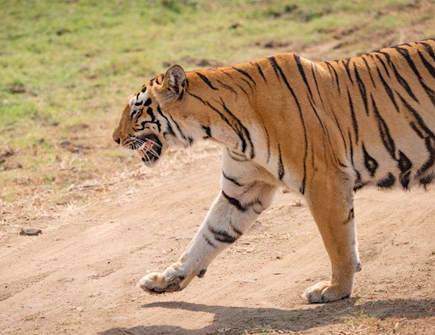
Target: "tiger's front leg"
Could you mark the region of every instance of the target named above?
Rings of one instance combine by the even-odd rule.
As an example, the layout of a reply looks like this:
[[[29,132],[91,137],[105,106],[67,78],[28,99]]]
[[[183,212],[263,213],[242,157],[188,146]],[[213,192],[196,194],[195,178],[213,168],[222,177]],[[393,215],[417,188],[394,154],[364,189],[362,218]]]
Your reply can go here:
[[[139,286],[146,291],[158,293],[177,291],[184,289],[195,276],[202,277],[205,273],[208,266],[211,262],[220,252],[233,243],[243,234],[259,215],[265,209],[270,205],[275,190],[274,186],[257,181],[253,181],[247,184],[242,184],[232,177],[224,174],[222,190],[216,199],[187,251],[176,262],[160,273],[151,273],[143,277],[139,282]]]
[[[306,195],[307,202],[320,232],[330,259],[332,273],[330,281],[322,281],[306,289],[303,295],[310,303],[320,303],[329,302],[349,297],[352,291],[353,282],[355,273],[361,270],[357,244],[355,223],[354,218],[353,197],[352,188],[349,181],[345,176],[334,173],[328,175],[325,171],[324,178],[314,179],[312,184],[307,186]]]

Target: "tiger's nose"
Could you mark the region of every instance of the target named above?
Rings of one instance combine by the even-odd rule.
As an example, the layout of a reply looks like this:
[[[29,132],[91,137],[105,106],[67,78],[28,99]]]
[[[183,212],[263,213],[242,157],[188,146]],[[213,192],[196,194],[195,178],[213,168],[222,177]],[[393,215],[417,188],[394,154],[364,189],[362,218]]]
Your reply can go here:
[[[122,143],[121,142],[121,140],[120,137],[115,133],[117,132],[113,133],[112,137],[114,141],[118,144]]]

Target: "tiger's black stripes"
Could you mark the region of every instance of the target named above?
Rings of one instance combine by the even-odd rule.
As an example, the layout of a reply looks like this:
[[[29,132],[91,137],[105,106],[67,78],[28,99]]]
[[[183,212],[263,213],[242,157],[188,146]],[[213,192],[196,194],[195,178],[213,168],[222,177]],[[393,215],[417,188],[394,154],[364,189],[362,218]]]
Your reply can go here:
[[[324,124],[322,120],[319,115],[315,106],[307,94],[307,97],[313,112],[315,115],[322,129],[322,130],[328,141],[330,148],[332,154],[335,162],[340,166],[346,168],[347,166],[345,165],[338,159],[334,150],[328,129]]]
[[[399,73],[397,70],[395,65],[391,61],[390,65],[393,70],[393,72],[398,82],[405,90],[411,98],[417,102],[419,102],[417,98],[406,81]]]
[[[254,93],[254,89],[252,85],[249,81],[244,78],[241,78],[242,81],[246,83],[249,87],[251,91],[251,93]]]
[[[417,170],[416,176],[419,177],[424,174],[427,170],[433,166],[435,161],[435,139],[431,137],[426,137],[425,140],[425,144],[427,149],[429,153],[429,157],[427,161]]]
[[[278,67],[276,61],[274,57],[269,57],[268,59],[274,71],[276,76],[279,79],[277,80],[281,80],[281,78],[278,71]]]
[[[414,108],[412,108],[400,94],[398,94],[399,98],[404,106],[413,116],[417,123],[419,127],[418,129],[414,122],[410,122],[411,128],[416,132],[419,137],[424,139],[426,148],[429,154],[428,160],[418,169],[416,173],[416,177],[420,177],[429,169],[434,165],[435,159],[435,134],[431,131],[422,118]]]
[[[146,111],[146,112],[151,118],[151,122],[154,122],[155,120],[155,115],[154,115],[152,107],[148,107]]]
[[[299,101],[296,96],[285,75],[281,68],[273,56],[268,58],[276,67],[287,88],[291,94],[296,104],[303,129],[304,139],[304,147],[303,170],[303,178],[301,184],[300,191],[301,195],[305,193],[306,176],[307,174],[306,170],[308,150],[308,145],[307,132],[303,114],[301,108]]]
[[[243,232],[236,228],[232,222],[231,218],[230,217],[229,224],[230,226],[234,232],[240,236],[244,233]]]
[[[198,278],[203,278],[206,273],[207,269],[201,269],[203,270],[199,270],[201,271],[197,274]]]
[[[206,134],[207,135],[202,138],[206,139],[211,138],[212,136],[211,132],[211,128],[207,126],[203,125],[201,125],[202,128],[205,132]]]
[[[433,105],[435,106],[435,93],[432,89],[427,86],[418,70],[415,64],[409,54],[409,51],[405,49],[398,46],[394,48],[404,57],[407,62],[409,66],[417,77],[421,86],[422,86],[426,93],[429,97],[430,98]]]
[[[213,85],[207,77],[199,72],[195,72],[201,80],[203,80],[206,84],[208,86],[212,89],[214,90],[218,90],[219,89],[214,86]]]
[[[309,102],[312,110],[322,129],[323,134],[326,136],[329,146],[329,148],[334,160],[339,166],[344,167],[348,167],[345,165],[338,159],[333,146],[332,143],[328,129],[324,124],[318,113],[318,112],[312,100],[309,97],[307,93],[307,99]],[[314,150],[312,150],[311,155],[312,153],[312,157],[311,157],[313,169],[314,169]]]
[[[366,87],[363,81],[362,81],[358,71],[354,62],[354,70],[356,81],[358,85],[359,90],[362,100],[364,104],[364,108],[367,116],[368,114],[369,116],[369,110],[368,106],[367,93]]]
[[[335,161],[336,161],[338,165],[344,168],[348,167],[340,161],[337,157],[333,146],[331,140],[328,129],[324,126],[322,121],[318,114],[315,106],[314,105],[314,100],[312,101],[308,100],[310,103],[312,109],[322,127],[330,145],[330,149]],[[315,69],[313,64],[311,64],[311,70],[313,78],[315,82],[317,93],[320,100],[320,102],[323,108],[325,108],[325,105],[321,95],[319,87],[317,78],[315,73]],[[343,140],[344,142],[344,137]]]
[[[433,76],[431,77],[435,77],[435,68],[427,61],[419,50],[418,49],[418,53],[421,60],[423,64],[426,68],[428,72]]]
[[[418,127],[416,125],[414,121],[413,121],[409,122],[409,123],[412,129],[416,132],[417,136],[421,138],[421,139],[425,139],[425,137]]]
[[[190,136],[185,135],[178,123],[169,115],[169,118],[175,126],[182,138],[190,144],[188,145],[192,144],[193,140]]]
[[[308,83],[307,78],[304,71],[303,67],[301,63],[300,58],[298,55],[294,54],[294,58],[296,62],[298,70],[308,90],[311,99],[313,99],[313,95],[311,89],[311,88]]]
[[[377,72],[380,79],[386,92],[393,104],[397,112],[400,113],[400,111],[391,88],[390,87],[386,82],[383,77],[378,67],[376,67]]]
[[[229,73],[225,71],[222,69],[221,68],[220,72],[227,76],[229,78],[230,78],[231,81],[234,81],[233,76]]]
[[[130,118],[132,120],[138,112],[140,110],[135,110],[131,113]]]
[[[377,169],[379,165],[377,161],[371,156],[370,156],[365,147],[364,142],[362,145],[364,160],[364,164],[367,169],[369,172],[371,177],[374,177]]]
[[[162,116],[165,119],[167,127],[167,130],[170,135],[175,136],[175,134],[168,118],[162,113],[160,105],[157,105],[157,111],[161,117]]]
[[[234,243],[238,237],[236,237],[232,236],[225,231],[223,230],[218,230],[208,225],[207,227],[209,231],[213,234],[215,240],[224,243]]]
[[[349,89],[347,89],[348,99],[352,121],[352,123],[355,135],[356,142],[358,145],[359,139],[359,133],[358,124],[355,113],[352,99],[350,94]]]
[[[227,199],[229,203],[239,210],[239,211],[244,212],[248,209],[242,205],[238,199],[233,198],[228,195],[222,190],[222,192],[223,196]]]
[[[375,54],[375,56],[379,61],[382,65],[388,77],[390,77],[390,74],[386,65],[382,58],[377,54]]]
[[[192,92],[188,91],[187,93],[191,96],[200,101],[202,104],[207,105],[207,104],[202,98],[197,95],[193,94]]]
[[[135,131],[140,131],[145,129],[145,124],[151,123],[156,125],[158,129],[159,133],[161,130],[161,125],[160,121],[156,119],[155,115],[154,115],[152,107],[148,107],[146,111],[146,112],[151,119],[150,121],[143,121],[140,123],[141,127],[140,129],[136,128],[135,127]],[[139,109],[137,114],[136,117],[136,121],[140,118],[143,113],[143,109]]]
[[[147,124],[147,121],[143,121],[139,123],[140,127],[141,128],[137,127],[138,125],[137,123],[135,127],[133,127],[133,129],[136,133],[137,132],[141,131],[145,129],[145,125]]]
[[[435,178],[435,174],[430,174],[426,176],[419,179],[420,185],[422,185],[425,189],[425,190],[427,189],[427,185],[432,183]]]
[[[326,129],[322,120],[319,115],[315,106],[312,99],[311,100],[307,94],[307,100],[309,101],[311,108],[317,119],[325,135],[327,135],[327,129]]]
[[[245,76],[247,78],[252,82],[255,87],[257,84],[250,74],[245,71],[234,66],[233,65],[233,69],[234,69],[238,72]]]
[[[399,150],[399,154],[398,165],[401,172],[399,176],[399,179],[402,185],[405,189],[408,189],[408,187],[410,179],[410,175],[411,171],[410,170],[412,166],[412,162],[409,159],[403,152]]]
[[[224,88],[235,94],[237,96],[238,94],[236,90],[235,90],[230,86],[222,82],[221,80],[217,79],[215,80]]]
[[[343,224],[347,224],[354,219],[354,208],[352,207],[349,211],[348,215],[346,219],[343,223]]]
[[[244,185],[237,181],[238,180],[234,178],[229,176],[223,171],[222,172],[223,177],[235,185],[239,187],[243,187]]]
[[[250,157],[252,160],[255,156],[254,147],[248,130],[241,122],[228,108],[225,104],[223,100],[221,99],[222,106],[227,114],[231,117],[235,124],[234,124],[217,108],[208,102],[204,100],[200,97],[188,91],[188,94],[200,101],[203,104],[207,106],[217,113],[220,117],[238,136],[241,142],[242,151],[245,152],[247,147],[247,140],[250,146]]]
[[[369,66],[365,57],[363,56],[361,57],[363,61],[364,62],[367,69],[367,71],[371,80],[373,87],[376,88],[376,84],[373,78],[370,67]],[[354,68],[355,70],[356,66],[354,63]]]
[[[243,135],[240,130],[237,129],[224,114],[215,107],[208,102],[203,102],[203,103],[217,113],[224,122],[237,134],[240,140],[243,153],[246,149],[246,145],[247,147],[246,141]],[[201,101],[203,101],[202,98]]]
[[[246,156],[240,154],[234,151],[226,149],[231,159],[238,162],[245,162],[249,160]]]
[[[350,58],[342,60],[343,65],[345,68],[347,75],[349,79],[352,84],[354,83],[351,75],[349,66],[350,62],[352,59],[353,58]]]
[[[315,73],[314,64],[311,64],[311,70],[312,74],[315,84],[318,96],[322,105],[324,105],[323,99],[321,94],[320,91],[316,75]]]
[[[155,123],[157,127],[159,132],[161,132],[161,124],[159,120],[157,120],[153,123]]]
[[[399,180],[403,187],[407,190],[410,180],[410,175],[411,171],[412,163],[408,157],[400,150],[398,152],[400,157],[396,158],[396,151],[395,144],[385,121],[381,116],[379,112],[372,96],[372,100],[373,104],[374,112],[378,120],[378,125],[382,140],[387,150],[390,154],[392,158],[398,162],[398,166],[400,171]]]
[[[202,234],[203,237],[207,243],[209,245],[214,248],[216,248],[216,245],[204,234]]]
[[[250,98],[250,95],[248,93],[241,85],[237,84],[236,84],[239,89],[243,92],[244,92],[247,97]]]
[[[435,60],[435,54],[433,50],[430,45],[423,41],[418,43],[422,45],[425,47],[426,51],[431,57],[434,62]]]
[[[242,133],[244,137],[246,137],[248,142],[250,146],[250,157],[252,160],[255,156],[254,146],[252,141],[251,138],[249,131],[237,117],[231,112],[222,99],[221,98],[221,102],[222,106],[226,112],[227,113],[235,120],[236,124],[240,129],[238,129],[238,132]]]
[[[379,111],[372,94],[371,95],[371,99],[374,112],[376,118],[378,122],[378,128],[381,138],[382,142],[392,158],[396,161],[396,153],[395,155],[396,150],[394,141],[391,135],[388,127],[385,121],[380,114]]]
[[[280,180],[282,180],[285,174],[285,172],[282,159],[282,155],[281,151],[280,144],[278,144],[278,176]]]
[[[331,65],[329,61],[325,61],[327,62],[323,62],[327,65],[328,69],[332,69],[333,75],[334,73],[335,81],[339,94],[341,94],[340,84],[339,81],[337,72],[333,66]],[[331,81],[332,79],[332,74],[331,76]]]
[[[394,47],[394,49],[398,51],[404,58],[408,64],[408,65],[417,77],[421,84],[422,78],[418,70],[417,69],[415,64],[409,54],[408,50],[399,46]]]
[[[267,80],[265,76],[259,63],[255,62],[255,65],[258,72],[263,79],[266,84],[267,82]]]
[[[352,168],[355,174],[354,188],[353,186],[354,191],[355,191],[363,187],[365,185],[364,184],[361,179],[361,175],[360,171],[356,168],[354,158],[354,150],[353,146],[352,137],[350,133],[350,131],[348,131],[349,145],[350,149],[350,159]]]
[[[342,129],[335,113],[332,109],[331,112],[333,116],[335,123],[342,139],[345,151],[347,152],[347,145],[344,134],[343,133]]]
[[[137,109],[137,113],[135,117],[136,119],[136,121],[141,117],[143,113],[143,109],[142,108],[138,110]],[[133,117],[133,114],[132,115]]]
[[[267,147],[267,155],[266,162],[269,163],[270,159],[270,137],[267,129],[265,125],[263,125],[263,129],[264,129],[266,135]]]
[[[334,85],[334,80],[333,71],[331,69],[330,63],[329,65],[326,61],[325,63],[327,66],[327,68],[329,72],[329,76],[331,81],[331,85]]]
[[[394,185],[394,184],[396,180],[395,176],[394,176],[390,171],[386,177],[382,179],[377,182],[377,186],[381,188],[388,188]]]
[[[392,63],[391,57],[387,52],[381,51],[377,51],[377,53],[381,54],[385,57],[388,64],[391,65]]]
[[[431,130],[426,124],[420,115],[398,92],[395,92],[398,94],[399,98],[408,111],[413,115],[416,120],[418,124],[427,135],[428,136],[435,139],[435,135]]]

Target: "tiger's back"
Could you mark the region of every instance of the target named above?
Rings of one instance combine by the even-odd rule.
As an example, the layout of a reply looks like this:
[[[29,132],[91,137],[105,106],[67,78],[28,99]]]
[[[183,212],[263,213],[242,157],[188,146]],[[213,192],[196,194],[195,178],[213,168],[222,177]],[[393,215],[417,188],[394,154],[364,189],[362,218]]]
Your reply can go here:
[[[284,167],[299,162],[292,174],[298,175],[299,185],[293,187],[302,191],[313,170],[323,165],[328,170],[332,165],[353,177],[355,190],[370,184],[383,188],[388,188],[397,185],[407,189],[416,183],[426,186],[434,179],[435,143],[435,70],[434,39],[384,49],[355,57],[333,61],[312,62],[292,54],[281,54],[257,62],[257,68],[251,63],[242,68],[259,84],[271,88],[270,78],[275,79],[275,89],[269,91],[267,97],[260,95],[261,103],[254,99],[258,113],[264,126],[263,137],[270,137],[262,145],[268,152],[271,142],[280,142],[279,152],[275,152],[275,161],[282,161]],[[285,181],[285,171],[277,175]],[[269,81],[265,83],[262,73]]]

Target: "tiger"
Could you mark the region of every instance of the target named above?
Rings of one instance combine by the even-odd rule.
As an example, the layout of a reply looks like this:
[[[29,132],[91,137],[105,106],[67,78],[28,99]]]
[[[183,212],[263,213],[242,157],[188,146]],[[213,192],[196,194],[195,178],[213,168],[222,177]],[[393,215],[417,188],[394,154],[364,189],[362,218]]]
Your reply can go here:
[[[278,189],[286,189],[299,194],[304,198],[321,235],[331,266],[330,280],[318,282],[304,291],[302,295],[309,303],[326,303],[349,297],[352,292],[355,273],[361,269],[354,215],[354,193],[369,184],[380,189],[398,187],[408,191],[415,184],[426,188],[435,178],[435,38],[407,43],[343,59],[314,62],[292,53],[283,53],[236,65],[185,72],[181,65],[174,65],[142,86],[123,108],[119,122],[113,134],[113,140],[123,147],[136,151],[146,166],[154,166],[170,147],[188,147],[197,142],[210,140],[222,146],[222,164],[220,190],[188,248],[177,261],[161,272],[149,273],[137,282],[141,288],[150,293],[174,292],[184,289],[194,277],[203,277],[210,263],[224,249],[238,240],[262,212],[270,206]]]

